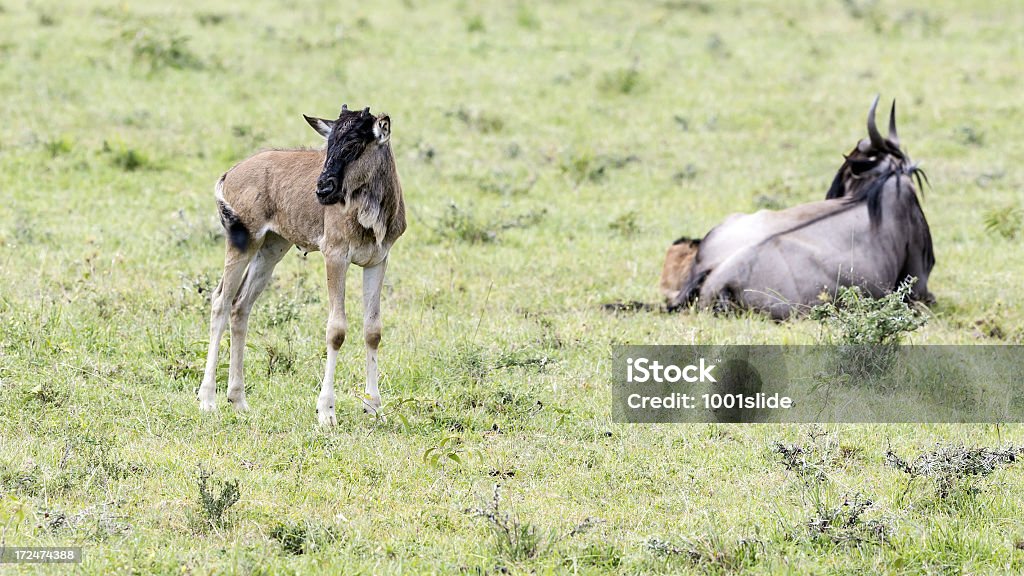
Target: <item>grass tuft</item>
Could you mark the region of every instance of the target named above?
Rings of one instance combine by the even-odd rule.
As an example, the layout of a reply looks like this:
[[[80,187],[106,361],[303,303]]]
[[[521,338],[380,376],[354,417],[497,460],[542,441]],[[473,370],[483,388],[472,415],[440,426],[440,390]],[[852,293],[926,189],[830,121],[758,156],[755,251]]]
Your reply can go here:
[[[987,232],[996,234],[1007,240],[1014,240],[1020,236],[1024,227],[1024,212],[1019,205],[1011,205],[993,209],[985,213],[984,218],[984,225]]]
[[[107,154],[110,162],[114,166],[124,171],[129,172],[155,168],[156,166],[146,154],[135,148],[129,146],[122,142],[112,142],[104,140],[102,152]]]
[[[598,87],[601,92],[611,95],[633,95],[639,93],[647,87],[638,66],[635,63],[630,66],[609,71],[603,74],[599,80]]]
[[[190,38],[171,30],[167,30],[148,27],[143,27],[132,30],[127,30],[122,33],[122,38],[129,43],[133,61],[137,65],[146,67],[151,74],[165,69],[188,70],[201,70],[206,67],[205,63],[189,46]]]
[[[283,551],[291,555],[301,555],[315,552],[339,540],[340,535],[336,528],[308,521],[292,523],[279,522],[270,530],[270,537],[279,543]]]
[[[514,229],[521,229],[533,227],[543,219],[546,213],[544,209],[525,212],[511,217],[499,218],[484,218],[471,209],[461,208],[453,202],[438,220],[434,227],[434,231],[439,238],[459,241],[475,244],[496,242],[502,233]]]

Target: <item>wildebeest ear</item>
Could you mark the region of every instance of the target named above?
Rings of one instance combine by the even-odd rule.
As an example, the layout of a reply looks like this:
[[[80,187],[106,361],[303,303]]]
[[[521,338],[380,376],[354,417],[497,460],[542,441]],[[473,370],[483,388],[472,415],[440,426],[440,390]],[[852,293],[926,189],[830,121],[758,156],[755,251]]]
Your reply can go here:
[[[303,114],[304,118],[311,127],[324,138],[328,137],[336,121],[313,117]]]
[[[683,236],[679,238],[674,241],[672,245],[688,244],[691,248],[698,248],[701,242],[701,239],[695,239]]]

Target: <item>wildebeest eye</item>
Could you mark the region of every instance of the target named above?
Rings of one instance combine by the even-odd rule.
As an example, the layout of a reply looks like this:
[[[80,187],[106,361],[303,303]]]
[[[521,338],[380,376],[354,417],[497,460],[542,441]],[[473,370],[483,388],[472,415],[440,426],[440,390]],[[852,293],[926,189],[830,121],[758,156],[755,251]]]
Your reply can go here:
[[[875,156],[868,159],[852,159],[848,161],[852,172],[855,175],[860,175],[871,170],[877,166],[880,162]]]

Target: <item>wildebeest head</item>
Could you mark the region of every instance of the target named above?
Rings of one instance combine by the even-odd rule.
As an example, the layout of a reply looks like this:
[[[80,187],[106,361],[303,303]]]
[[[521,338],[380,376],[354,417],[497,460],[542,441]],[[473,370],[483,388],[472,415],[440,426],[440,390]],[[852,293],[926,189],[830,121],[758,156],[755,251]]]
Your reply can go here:
[[[891,177],[897,175],[908,175],[916,178],[920,189],[923,180],[927,183],[927,177],[900,147],[896,126],[895,99],[892,104],[889,120],[888,135],[883,137],[877,127],[875,117],[879,98],[877,95],[868,113],[867,124],[868,137],[862,139],[850,153],[844,156],[845,160],[837,173],[825,199],[848,198],[854,201],[867,200],[872,222],[876,223],[881,218],[879,196],[884,183]]]
[[[689,273],[700,246],[701,240],[681,237],[668,248],[665,259],[659,287],[667,302],[671,302],[675,300],[689,277]]]
[[[351,111],[344,105],[337,120],[332,121],[303,115],[308,123],[327,140],[326,156],[323,170],[318,178],[316,192],[318,201],[325,206],[344,200],[347,189],[351,191],[352,186],[346,186],[347,182],[368,180],[366,172],[373,169],[372,153],[389,144],[390,132],[390,118],[385,114],[375,116],[371,114],[368,107],[359,112]]]

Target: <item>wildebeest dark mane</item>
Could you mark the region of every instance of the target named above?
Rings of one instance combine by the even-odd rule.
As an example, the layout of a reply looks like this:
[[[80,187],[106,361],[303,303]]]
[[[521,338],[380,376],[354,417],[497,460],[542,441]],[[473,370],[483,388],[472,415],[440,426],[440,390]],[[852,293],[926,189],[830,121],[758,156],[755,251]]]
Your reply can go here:
[[[914,196],[915,205],[921,210],[916,197],[918,189],[923,192],[923,184],[928,182],[927,174],[914,164],[906,165],[901,153],[900,160],[895,166],[869,180],[857,181],[857,175],[868,172],[879,164],[881,160],[864,160],[848,157],[835,176],[826,195],[826,199],[844,198],[849,203],[867,202],[869,217],[872,228],[876,227],[882,220],[881,202],[882,191],[890,178],[905,175],[910,176],[918,185],[910,190]],[[896,187],[900,186],[899,180]]]
[[[871,228],[875,229],[881,221],[882,217],[881,204],[881,196],[887,182],[896,174],[896,170],[891,169],[869,181],[859,186],[855,186],[848,196],[845,197],[845,201],[851,204],[866,202],[868,208],[869,220]]]
[[[916,194],[912,189],[912,196],[911,200],[915,209],[910,211],[910,218],[912,222],[912,229],[923,231],[922,246],[921,250],[928,270],[932,268],[936,261],[934,253],[930,230]],[[915,166],[910,166],[910,175],[917,180],[919,188],[923,191],[921,187],[921,182],[922,178],[927,183],[927,177],[924,172]]]

